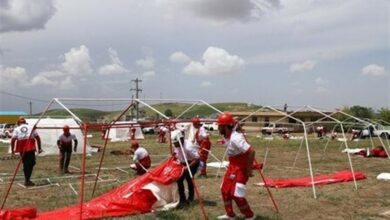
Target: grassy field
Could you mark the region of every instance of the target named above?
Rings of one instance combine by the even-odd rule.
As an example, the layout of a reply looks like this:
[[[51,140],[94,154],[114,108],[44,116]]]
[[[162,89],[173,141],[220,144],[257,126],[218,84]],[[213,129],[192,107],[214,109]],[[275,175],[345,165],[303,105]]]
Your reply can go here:
[[[352,160],[355,171],[363,171],[368,179],[357,181],[359,189],[355,190],[353,182],[340,183],[316,187],[317,199],[313,199],[312,187],[288,188],[280,189],[270,188],[280,210],[280,214],[276,212],[265,188],[253,185],[262,179],[258,173],[248,181],[247,198],[258,219],[390,219],[390,215],[386,216],[380,214],[390,210],[390,182],[376,180],[376,176],[382,172],[390,172],[390,159],[364,158],[353,156]],[[52,183],[60,185],[37,189],[25,189],[16,183],[23,183],[23,177],[21,169],[5,206],[6,209],[26,206],[35,207],[40,211],[51,210],[79,203],[79,198],[72,189],[79,190],[79,178],[77,169],[81,167],[81,155],[74,155],[71,162],[73,175],[59,176],[58,171],[58,156],[39,157],[33,175],[33,182],[45,181],[48,177]],[[303,146],[299,152],[301,141],[275,139],[271,141],[260,138],[255,135],[248,135],[249,142],[255,147],[257,160],[263,161],[267,153],[267,158],[264,175],[270,178],[304,177],[309,176],[306,148]],[[101,175],[103,182],[99,183],[94,197],[109,191],[134,178],[134,174],[127,168],[130,162],[129,156],[109,154],[114,150],[126,150],[129,146],[129,142],[109,143]],[[315,175],[332,173],[337,171],[350,169],[347,156],[341,152],[343,147],[340,142],[334,141],[318,140],[311,136],[309,143],[312,163]],[[217,170],[209,168],[209,178],[196,178],[196,183],[201,193],[209,219],[214,219],[224,211],[219,188],[222,177],[216,177]],[[160,212],[128,217],[120,219],[203,219],[199,207],[196,203],[184,209]],[[152,163],[157,164],[169,156],[169,150],[167,144],[156,143],[156,136],[148,135],[141,142],[148,150],[152,156]],[[97,171],[101,153],[97,153],[88,157],[86,162],[88,175],[86,179],[85,201],[90,201],[94,178],[93,174]],[[3,202],[5,192],[8,186],[9,179],[15,168],[18,160],[0,160],[0,195]],[[222,158],[224,150],[222,146],[216,144],[219,135],[212,133],[212,152],[217,158]],[[349,142],[349,147],[371,147],[370,140],[362,140],[358,142]],[[90,139],[90,143],[94,145],[103,145],[98,134],[94,134],[94,138]],[[7,155],[5,144],[0,144],[0,153],[2,157]],[[216,161],[210,155],[209,161]],[[236,206],[236,214],[240,214]],[[296,161],[294,169],[293,166],[296,157]]]

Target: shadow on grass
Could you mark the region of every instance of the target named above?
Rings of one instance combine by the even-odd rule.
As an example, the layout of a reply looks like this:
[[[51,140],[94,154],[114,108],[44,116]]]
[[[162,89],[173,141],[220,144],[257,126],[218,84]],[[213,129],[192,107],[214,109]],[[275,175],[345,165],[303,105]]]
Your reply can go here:
[[[171,211],[159,211],[155,213],[155,218],[157,219],[159,219],[164,220],[162,219],[171,220],[178,220],[183,219],[180,216],[175,213]]]
[[[217,202],[208,200],[202,200],[203,205],[206,206],[210,206],[214,207],[217,206]],[[198,204],[198,201],[195,201],[196,204]]]

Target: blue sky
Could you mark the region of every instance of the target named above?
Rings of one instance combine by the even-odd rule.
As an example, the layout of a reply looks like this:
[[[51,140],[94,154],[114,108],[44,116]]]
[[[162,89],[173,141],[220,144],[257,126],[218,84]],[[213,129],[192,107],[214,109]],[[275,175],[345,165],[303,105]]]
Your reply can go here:
[[[55,97],[69,97],[118,98],[131,97],[129,82],[137,77],[143,80],[141,98],[175,98],[202,99],[209,102],[246,102],[264,105],[308,105],[331,109],[345,106],[360,105],[375,108],[390,107],[390,0],[330,0],[326,1],[314,0],[151,0],[144,1],[126,0],[105,1],[101,0],[66,1],[46,0],[6,0],[0,2],[0,110],[28,110],[28,99],[15,97],[8,94],[34,98],[34,112],[41,112],[46,104],[39,101],[50,100]]]

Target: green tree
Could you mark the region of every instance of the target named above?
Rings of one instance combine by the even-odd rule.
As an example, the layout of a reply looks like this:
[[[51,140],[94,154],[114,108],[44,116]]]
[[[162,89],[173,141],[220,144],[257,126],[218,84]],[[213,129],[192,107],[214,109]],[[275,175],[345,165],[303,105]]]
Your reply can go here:
[[[166,109],[164,113],[166,116],[171,117],[173,116],[173,113],[171,109]]]
[[[350,109],[353,115],[359,118],[369,118],[369,119],[373,118],[374,112],[372,108],[360,106],[358,105],[354,105],[356,106],[352,106]]]
[[[378,120],[382,120],[390,123],[390,109],[386,108],[381,108],[378,112],[377,118]]]

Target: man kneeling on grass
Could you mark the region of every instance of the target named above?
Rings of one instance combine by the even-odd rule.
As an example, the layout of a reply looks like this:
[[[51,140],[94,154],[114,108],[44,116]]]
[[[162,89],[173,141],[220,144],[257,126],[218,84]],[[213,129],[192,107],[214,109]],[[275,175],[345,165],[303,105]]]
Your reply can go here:
[[[146,149],[140,146],[139,145],[138,141],[135,140],[131,141],[131,148],[130,150],[133,155],[133,159],[134,163],[129,166],[134,170],[135,170],[138,175],[141,175],[147,172],[147,169],[150,168],[151,164],[151,160],[149,154]]]

